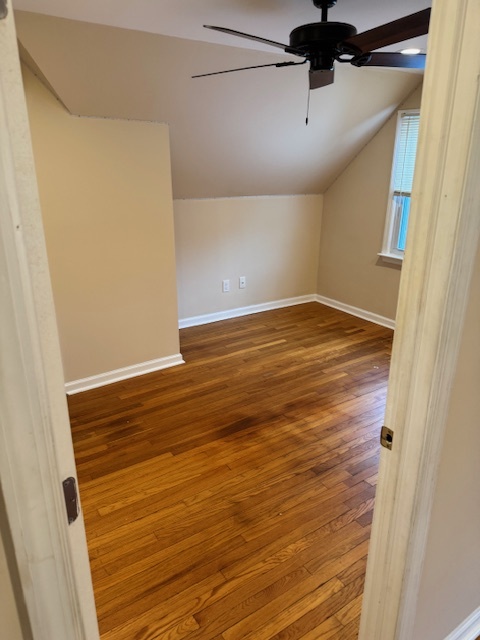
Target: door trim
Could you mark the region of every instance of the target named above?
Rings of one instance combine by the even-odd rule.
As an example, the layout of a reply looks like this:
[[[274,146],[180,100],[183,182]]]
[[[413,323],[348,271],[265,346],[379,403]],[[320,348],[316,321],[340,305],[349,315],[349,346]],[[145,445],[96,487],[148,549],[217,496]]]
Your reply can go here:
[[[480,22],[479,0],[434,0],[422,101],[419,145],[412,203],[412,219],[402,272],[385,422],[395,433],[393,451],[382,450],[359,640],[411,640],[439,461],[447,413],[470,287],[470,281],[478,244],[480,221],[478,213],[480,160],[480,109],[479,87],[480,67],[480,43],[477,26]]]
[[[386,422],[395,432],[395,449],[382,452],[377,500],[368,566],[360,639],[367,640],[406,640],[411,637],[417,595],[450,387],[454,372],[479,229],[478,214],[472,205],[480,200],[474,177],[479,168],[479,148],[469,144],[479,134],[478,87],[480,51],[476,28],[480,19],[478,0],[435,0],[429,42],[429,59],[425,77],[419,152],[414,191],[413,220],[403,268]],[[71,463],[68,444],[51,440],[56,424],[68,424],[59,352],[18,57],[11,7],[7,18],[0,22],[0,126],[5,134],[0,144],[0,270],[2,311],[6,320],[1,323],[2,363],[9,373],[0,390],[0,476],[23,592],[35,640],[91,640],[98,637],[98,630],[92,633],[93,599],[89,575],[80,586],[76,562],[88,565],[82,518],[68,528],[59,481]],[[71,553],[71,536],[77,536],[79,547]]]
[[[76,475],[64,388],[64,383],[36,181],[11,2],[8,2],[8,14],[0,23],[0,193],[0,303],[2,310],[0,337],[2,375],[0,387],[0,482],[3,494],[5,514],[0,514],[0,534],[13,542],[20,586],[16,598],[25,604],[23,610],[28,619],[23,631],[36,640],[94,640],[99,639],[84,527],[82,516],[69,527],[63,498],[61,481],[64,477]]]

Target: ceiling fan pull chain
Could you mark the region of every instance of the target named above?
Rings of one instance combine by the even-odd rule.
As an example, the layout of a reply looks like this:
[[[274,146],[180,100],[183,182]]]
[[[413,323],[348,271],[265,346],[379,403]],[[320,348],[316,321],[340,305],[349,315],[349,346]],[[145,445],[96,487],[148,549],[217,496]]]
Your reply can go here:
[[[308,126],[309,120],[309,116],[310,98],[310,89],[308,89],[307,94],[307,111],[305,124]]]

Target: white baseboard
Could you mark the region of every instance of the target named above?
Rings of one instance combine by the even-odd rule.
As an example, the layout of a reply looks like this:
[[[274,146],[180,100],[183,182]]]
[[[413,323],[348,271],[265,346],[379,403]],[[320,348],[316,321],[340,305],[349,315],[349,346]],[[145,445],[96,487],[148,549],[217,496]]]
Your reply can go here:
[[[297,297],[243,307],[233,309],[225,311],[186,318],[179,320],[179,329],[211,323],[214,322],[239,317],[247,315],[296,305],[316,301],[316,296],[313,294]]]
[[[322,296],[315,294],[303,296],[243,307],[233,309],[225,311],[180,319],[179,324],[179,329],[201,325],[251,314],[311,302],[317,302],[342,311],[354,316],[391,329],[395,329],[395,321],[389,318]]]
[[[395,325],[394,320],[315,294],[301,296],[248,306],[215,313],[186,318],[179,320],[179,329],[201,325],[261,312],[312,302],[317,302],[371,322],[393,329]],[[68,395],[72,395],[80,392],[99,387],[140,375],[185,363],[180,353],[175,355],[146,362],[66,383],[65,387]]]
[[[89,377],[66,383],[65,388],[68,395],[72,395],[80,392],[99,387],[130,378],[185,363],[180,353],[174,355],[145,362]]]
[[[480,636],[480,606],[469,616],[453,631],[444,640],[476,640],[476,638]]]
[[[358,317],[368,321],[391,329],[395,329],[395,320],[346,304],[320,295],[316,295],[315,300],[320,303],[325,305],[345,312],[356,317]]]

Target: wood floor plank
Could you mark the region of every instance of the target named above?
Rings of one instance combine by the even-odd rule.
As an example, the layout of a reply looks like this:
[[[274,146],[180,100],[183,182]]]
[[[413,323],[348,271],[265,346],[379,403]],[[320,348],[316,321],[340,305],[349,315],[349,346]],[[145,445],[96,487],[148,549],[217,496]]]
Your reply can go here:
[[[102,640],[269,640],[273,638],[293,640],[353,640],[357,634],[378,467],[379,432],[383,419],[392,331],[316,303],[310,303],[181,330],[181,350],[186,364],[117,383],[69,397],[69,410]]]
[[[362,593],[363,589],[363,577],[342,588],[333,591],[329,597],[321,601],[313,608],[305,612],[302,616],[298,618],[271,638],[277,640],[297,640],[302,637],[305,633],[317,628],[329,618],[334,615]]]
[[[272,600],[261,609],[244,618],[235,625],[223,632],[224,640],[269,640],[278,628],[282,630],[293,621],[300,618],[316,608],[321,603],[327,601],[336,593],[343,589],[338,579],[334,578],[319,586],[312,575],[301,591],[292,592]],[[306,592],[305,596],[300,595]]]
[[[362,594],[361,594],[349,602],[342,608],[336,612],[335,617],[340,621],[342,625],[346,626],[353,621],[359,618],[361,612],[362,600]]]
[[[215,630],[227,628],[232,620],[239,620],[262,607],[279,595],[277,584],[280,580],[283,587],[285,578],[291,581],[293,576],[296,582],[307,584],[303,567],[293,570],[290,574],[285,574],[285,567],[281,573],[282,565],[278,565],[268,573],[259,573],[256,579],[252,579],[252,573],[249,574],[249,578],[240,588],[231,589],[229,594],[206,607],[195,617],[199,623],[202,631],[196,635],[203,639],[203,634],[212,628]],[[323,584],[335,577],[342,567],[348,568],[349,564],[354,563],[359,554],[364,554],[367,550],[364,542],[335,560],[330,560],[317,570],[314,584]],[[270,577],[267,583],[269,587],[258,588],[264,584],[269,575]],[[274,576],[281,575],[278,581],[274,581]],[[298,586],[294,591],[299,596]],[[293,581],[289,587],[294,588]]]
[[[103,624],[108,623],[110,630],[102,635],[102,640],[128,640],[140,636],[158,635],[167,630],[179,624],[204,606],[225,582],[224,576],[218,573],[210,575],[204,580],[195,584],[164,601],[158,602],[158,598],[145,598],[141,603],[131,602],[125,607],[114,612],[107,618],[103,618]]]
[[[343,639],[342,633],[344,629],[343,625],[333,616],[332,616],[323,623],[300,637],[299,640],[316,640]]]

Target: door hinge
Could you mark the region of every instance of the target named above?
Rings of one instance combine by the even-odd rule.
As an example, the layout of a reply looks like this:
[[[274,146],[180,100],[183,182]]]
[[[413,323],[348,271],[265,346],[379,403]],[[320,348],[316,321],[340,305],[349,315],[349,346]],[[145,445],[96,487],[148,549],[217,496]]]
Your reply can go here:
[[[75,478],[69,477],[62,482],[66,508],[67,512],[68,524],[72,524],[77,518],[79,514],[78,494],[77,491]]]
[[[0,0],[0,19],[2,19],[6,18],[8,11],[7,4],[7,0]]]
[[[382,446],[390,450],[392,449],[392,447],[394,432],[390,429],[385,426],[383,426],[381,430],[380,438],[380,442]]]

